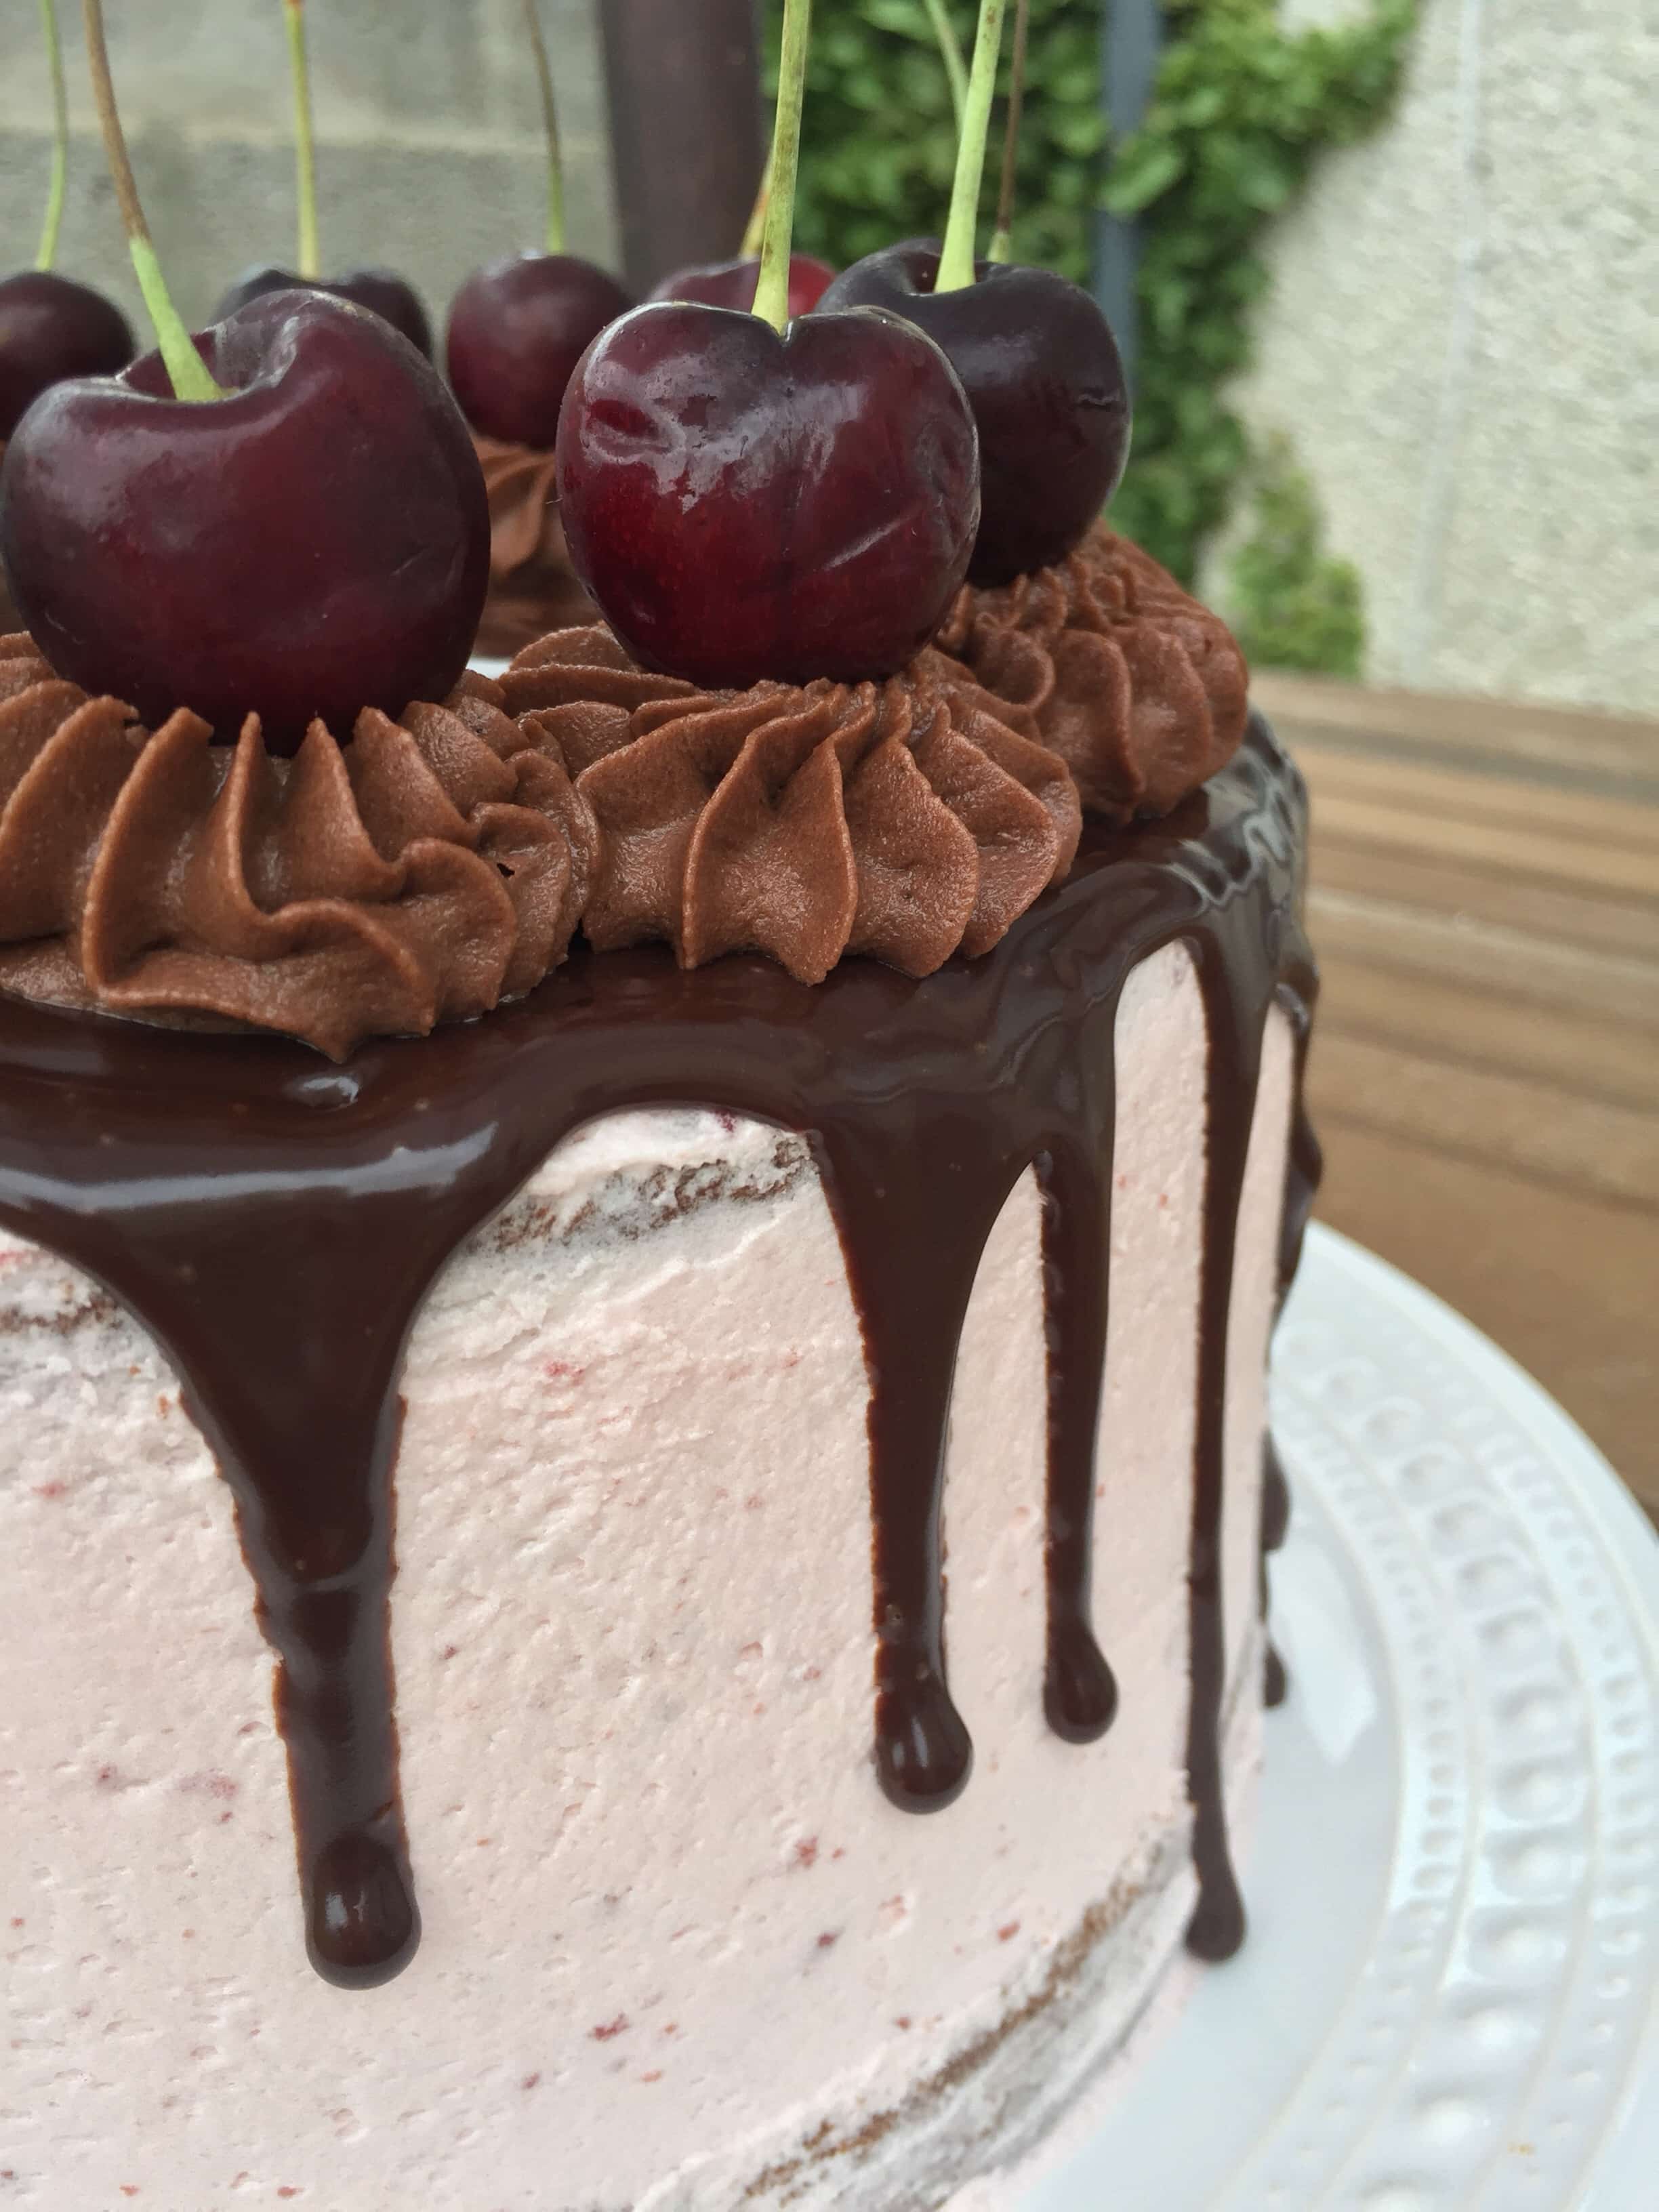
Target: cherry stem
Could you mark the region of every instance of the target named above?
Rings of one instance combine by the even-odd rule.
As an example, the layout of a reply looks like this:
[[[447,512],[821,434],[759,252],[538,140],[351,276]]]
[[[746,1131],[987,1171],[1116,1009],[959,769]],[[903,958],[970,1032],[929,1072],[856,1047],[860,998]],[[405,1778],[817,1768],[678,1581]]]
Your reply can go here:
[[[738,258],[746,261],[757,258],[762,248],[773,182],[773,155],[769,151],[755,203],[739,247]]]
[[[1029,33],[1030,0],[1018,0],[1011,70],[1011,78],[997,224],[987,258],[993,264],[1005,265],[1012,260],[1012,232],[1016,200],[1018,152],[1022,122]]]
[[[567,252],[567,231],[562,156],[555,87],[549,55],[535,0],[523,0],[523,12],[538,80],[543,110],[548,163],[547,252],[560,256]]]
[[[54,116],[54,145],[47,208],[35,265],[38,271],[50,271],[55,264],[64,202],[67,169],[68,119],[66,89],[55,0],[40,0],[40,14],[51,77]]]
[[[811,0],[785,0],[777,112],[770,165],[771,187],[764,218],[760,270],[752,311],[782,333],[787,328],[789,276],[793,240],[793,217],[798,187],[801,125],[811,33]]]
[[[949,82],[957,128],[959,134],[963,127],[969,87],[968,70],[958,39],[948,13],[945,0],[924,0],[925,8],[940,50]]]
[[[82,0],[84,25],[93,87],[108,162],[135,271],[175,396],[182,401],[205,402],[227,397],[210,374],[166,289],[138,195],[115,100],[107,52],[101,0]]]
[[[950,214],[934,289],[937,295],[971,287],[977,277],[975,248],[978,207],[983,177],[1007,0],[981,0],[980,15]]]
[[[297,274],[308,282],[314,282],[320,274],[314,143],[303,0],[284,0],[294,99],[298,222]]]

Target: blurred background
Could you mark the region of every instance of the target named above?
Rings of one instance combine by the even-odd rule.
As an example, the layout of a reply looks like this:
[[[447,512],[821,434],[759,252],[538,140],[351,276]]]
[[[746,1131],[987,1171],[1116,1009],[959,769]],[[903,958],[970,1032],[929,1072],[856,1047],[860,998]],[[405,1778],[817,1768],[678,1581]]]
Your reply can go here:
[[[1324,1217],[1403,1266],[1486,1328],[1560,1396],[1652,1506],[1659,1502],[1654,1310],[1659,1304],[1659,17],[1650,0],[1035,0],[1016,252],[1097,287],[1134,362],[1136,452],[1113,519],[1230,614],[1258,671],[1258,696],[1298,750],[1316,796],[1313,927],[1328,979],[1312,1088],[1330,1159]],[[384,262],[414,277],[438,316],[470,267],[540,237],[541,128],[517,0],[313,0],[310,19],[326,267]],[[544,0],[563,117],[573,246],[647,283],[671,264],[734,252],[756,180],[777,0]],[[107,0],[113,65],[151,227],[183,308],[199,318],[246,264],[292,257],[293,186],[286,54],[280,0]],[[955,150],[949,88],[923,0],[818,0],[799,243],[837,261],[941,224]],[[50,106],[33,0],[0,0],[0,270],[33,259],[49,162]],[[75,142],[60,266],[137,305],[98,146],[73,5],[64,7]],[[975,0],[945,0],[965,44]]]

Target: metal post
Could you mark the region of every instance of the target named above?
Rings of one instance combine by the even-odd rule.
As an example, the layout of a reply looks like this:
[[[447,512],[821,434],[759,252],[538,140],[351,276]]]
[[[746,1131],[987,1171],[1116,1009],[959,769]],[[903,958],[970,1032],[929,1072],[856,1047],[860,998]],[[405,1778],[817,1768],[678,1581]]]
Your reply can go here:
[[[763,161],[757,0],[598,0],[608,79],[612,149],[628,281],[641,295],[673,268],[735,255],[753,202]]]
[[[1103,34],[1104,100],[1114,144],[1137,130],[1150,103],[1163,45],[1162,10],[1158,0],[1106,0]],[[1139,349],[1137,287],[1140,255],[1139,224],[1135,219],[1124,220],[1103,213],[1098,216],[1095,290],[1117,337],[1133,389]]]

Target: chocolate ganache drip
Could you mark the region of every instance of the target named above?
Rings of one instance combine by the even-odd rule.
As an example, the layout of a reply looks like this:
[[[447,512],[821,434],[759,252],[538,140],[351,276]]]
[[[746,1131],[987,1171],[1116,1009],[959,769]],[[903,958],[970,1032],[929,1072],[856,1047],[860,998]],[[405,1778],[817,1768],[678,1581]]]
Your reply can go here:
[[[1277,1000],[1303,1020],[1313,980],[1297,919],[1305,797],[1296,773],[1259,720],[1232,763],[1163,823],[1124,832],[1091,824],[1070,872],[1019,913],[982,959],[954,958],[922,981],[873,960],[844,960],[810,987],[769,958],[738,954],[691,974],[661,944],[574,957],[532,994],[481,1024],[367,1044],[340,1070],[276,1037],[167,1033],[17,1001],[0,1003],[0,1220],[106,1284],[159,1340],[234,1494],[264,1628],[276,1651],[310,1953],[321,1972],[346,1984],[385,1979],[412,1955],[419,1925],[399,1802],[389,1630],[399,1370],[411,1321],[441,1267],[575,1127],[623,1107],[696,1104],[756,1116],[807,1136],[839,1227],[864,1333],[870,1388],[878,1772],[895,1802],[918,1812],[947,1805],[968,1782],[972,1747],[945,1674],[941,1513],[950,1402],[959,1335],[986,1240],[1015,1182],[1033,1166],[1042,1187],[1049,1367],[1048,1720],[1067,1739],[1094,1739],[1111,1722],[1115,1686],[1089,1622],[1094,1443],[1108,1317],[1115,1100],[1111,1048],[1122,986],[1142,959],[1176,941],[1193,951],[1209,1024],[1208,1153],[1200,1301],[1200,1401],[1193,1504],[1188,1764],[1200,1896],[1188,1941],[1204,1957],[1224,1956],[1244,1930],[1229,1851],[1220,1746],[1227,1656],[1221,1575],[1224,1424],[1233,1250],[1266,1024]],[[1284,1259],[1293,1260],[1309,1182],[1305,1145],[1292,1183]],[[616,671],[624,722],[636,704]]]
[[[471,673],[445,704],[411,704],[398,722],[366,708],[347,745],[314,722],[293,761],[272,758],[252,716],[235,746],[216,746],[204,721],[181,710],[152,735],[115,699],[94,699],[54,674],[25,635],[0,638],[0,988],[64,1004],[163,1019],[203,1016],[289,1032],[337,1057],[368,1034],[424,1033],[440,1021],[469,1018],[527,990],[564,956],[589,884],[597,833],[556,750],[507,716],[496,686]]]
[[[1317,978],[1310,968],[1278,994],[1279,1006],[1291,1023],[1296,1051],[1296,1102],[1287,1168],[1285,1198],[1281,1224],[1275,1321],[1281,1317],[1300,1263],[1307,1229],[1323,1173],[1323,1156],[1306,1108],[1305,1076],[1313,1014],[1317,995]],[[1271,1432],[1264,1441],[1260,1584],[1261,1612],[1265,1623],[1271,1609],[1267,1561],[1284,1545],[1289,1532],[1291,1503],[1287,1480]],[[1276,1646],[1270,1642],[1266,1653],[1264,1692],[1268,1707],[1282,1705],[1289,1689],[1286,1669]]]

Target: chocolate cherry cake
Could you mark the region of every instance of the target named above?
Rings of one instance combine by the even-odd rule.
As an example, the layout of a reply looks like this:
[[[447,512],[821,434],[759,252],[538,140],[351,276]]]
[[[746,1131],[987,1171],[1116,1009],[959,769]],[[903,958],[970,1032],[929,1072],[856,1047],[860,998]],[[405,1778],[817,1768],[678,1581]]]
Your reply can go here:
[[[1244,1930],[1232,1838],[1260,1753],[1264,1669],[1258,1554],[1283,1505],[1263,1485],[1265,1348],[1304,1221],[1314,1157],[1297,1101],[1312,981],[1298,922],[1304,800],[1219,624],[1103,531],[1062,572],[958,599],[935,651],[885,683],[713,694],[638,669],[602,627],[550,636],[507,673],[277,762],[78,693],[15,638],[0,657],[0,1374],[6,1555],[9,2189],[24,2205],[155,2201],[182,2212],[288,2196],[371,2212],[454,2206],[932,2206],[1017,2160],[1110,2063],[1184,1947],[1219,1958]]]
[[[495,683],[468,672],[489,577],[490,500],[465,422],[429,365],[374,314],[319,294],[268,295],[193,342],[167,304],[114,115],[97,0],[88,39],[118,195],[162,352],[37,399],[4,456],[0,556],[23,627],[0,641],[0,1648],[7,2056],[0,2197],[29,2209],[309,2203],[333,2212],[915,2212],[1007,2203],[1056,2118],[1111,2079],[1182,1955],[1224,1959],[1245,1936],[1237,1849],[1275,1680],[1262,1620],[1262,1556],[1285,1523],[1264,1411],[1268,1333],[1296,1261],[1318,1158],[1299,1104],[1314,981],[1300,925],[1305,801],[1223,627],[1094,517],[1121,465],[1127,403],[1101,411],[1099,331],[1015,350],[1012,385],[882,307],[787,319],[787,282],[808,14],[787,6],[775,186],[753,315],[673,301],[610,320],[572,369],[556,426],[474,425],[550,449],[573,570],[603,619],[535,639]],[[1054,542],[1011,566],[1010,486]],[[939,264],[974,275],[968,190]]]

